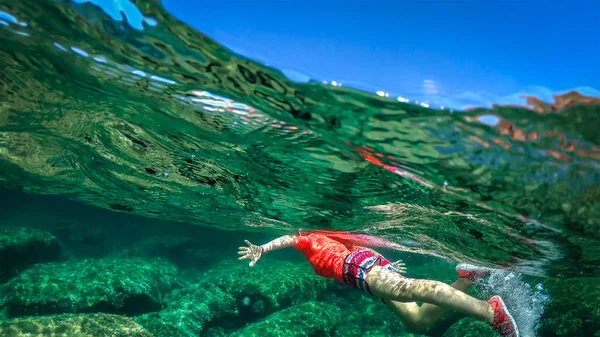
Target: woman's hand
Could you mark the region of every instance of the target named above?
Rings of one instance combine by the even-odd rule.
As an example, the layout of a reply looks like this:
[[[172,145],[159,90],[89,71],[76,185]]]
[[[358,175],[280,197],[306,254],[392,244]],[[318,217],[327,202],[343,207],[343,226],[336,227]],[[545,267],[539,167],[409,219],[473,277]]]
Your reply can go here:
[[[239,259],[239,260],[250,259],[252,259],[251,260],[248,266],[253,267],[263,254],[263,249],[259,246],[254,245],[250,242],[246,239],[245,242],[248,246],[249,247],[239,247],[238,255],[242,255]]]
[[[402,274],[406,273],[406,267],[405,263],[401,260],[399,260],[390,264],[396,269],[398,273]]]

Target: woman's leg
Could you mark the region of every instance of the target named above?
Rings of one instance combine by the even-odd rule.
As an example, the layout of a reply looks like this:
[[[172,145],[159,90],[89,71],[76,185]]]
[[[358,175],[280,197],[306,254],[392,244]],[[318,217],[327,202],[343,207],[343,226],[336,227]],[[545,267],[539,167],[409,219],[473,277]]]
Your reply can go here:
[[[408,302],[424,302],[449,310],[454,310],[481,320],[492,324],[494,312],[489,303],[474,298],[444,283],[436,281],[406,278],[393,271],[387,270],[379,266],[375,266],[366,274],[366,281],[372,294],[387,301]],[[446,313],[431,307],[426,307],[425,310],[436,315]]]
[[[421,332],[425,331],[430,327],[437,323],[450,309],[432,304],[426,303],[419,307],[415,302],[410,302],[406,303],[390,300],[384,302],[384,303],[412,329]],[[449,286],[464,292],[474,283],[470,279],[460,278]]]

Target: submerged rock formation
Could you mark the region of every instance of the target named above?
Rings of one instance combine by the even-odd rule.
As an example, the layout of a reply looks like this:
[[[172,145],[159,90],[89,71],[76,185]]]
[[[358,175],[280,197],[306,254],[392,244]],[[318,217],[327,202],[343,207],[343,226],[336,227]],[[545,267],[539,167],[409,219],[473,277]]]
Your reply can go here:
[[[0,336],[13,337],[31,337],[36,336],[51,337],[55,336],[76,337],[153,337],[153,335],[145,330],[130,318],[116,315],[106,314],[85,314],[81,315],[67,314],[48,316],[19,318],[2,321],[0,321]]]
[[[298,264],[286,261],[271,260],[267,258],[259,262],[255,267],[251,268],[245,263],[234,260],[230,262],[224,262],[204,276],[203,281],[215,285],[235,298],[240,314],[255,317],[262,317],[295,304],[318,299],[329,285],[333,284],[332,280],[325,279],[316,275],[307,263]]]
[[[158,337],[168,337],[172,336],[185,337],[196,337],[201,335],[209,326],[213,326],[220,322],[225,323],[225,319],[236,320],[238,313],[235,299],[230,295],[213,285],[205,283],[195,283],[181,289],[177,289],[165,297],[167,308],[159,312],[144,314],[135,318],[134,320]]]
[[[118,256],[129,257],[159,257],[164,258],[179,268],[184,269],[184,268],[203,269],[210,267],[219,260],[219,254],[215,250],[203,248],[205,245],[201,241],[186,237],[174,236],[153,236],[141,240],[135,244],[121,252]]]
[[[151,313],[136,317],[136,321],[159,337],[175,336],[197,336],[206,334],[210,330],[214,333],[216,327],[228,333],[262,319],[269,321],[271,316],[281,310],[322,297],[330,282],[314,274],[306,264],[296,264],[285,261],[276,261],[266,258],[253,268],[248,267],[246,263],[235,260],[218,264],[204,274],[197,276],[198,280],[183,288],[175,290],[165,297],[166,308],[158,313]]]
[[[231,337],[277,337],[282,336],[291,337],[314,336],[327,336],[341,318],[341,313],[339,309],[333,305],[323,302],[313,302],[311,301],[279,311],[271,315],[263,320],[249,325],[232,334]]]
[[[4,282],[15,276],[20,272],[37,263],[55,261],[59,259],[61,254],[61,247],[57,239],[52,235],[44,231],[26,227],[0,227],[0,283]]]
[[[99,312],[132,315],[161,310],[163,295],[178,285],[177,268],[163,260],[123,259],[90,259],[57,263],[39,264],[22,273],[16,278],[3,285],[4,301],[7,317],[13,317],[67,313],[92,313]]]
[[[377,299],[358,290],[317,276],[305,261],[294,262],[276,259],[277,255],[266,256],[253,268],[227,255],[232,251],[198,245],[188,240],[153,237],[147,240],[137,241],[133,239],[127,249],[112,253],[107,257],[80,259],[90,252],[74,250],[69,254],[72,260],[48,262],[42,258],[32,260],[19,274],[0,286],[0,336],[106,336],[137,337],[297,336],[326,336],[337,337],[390,336],[413,337],[426,336],[409,330],[399,318]],[[546,336],[600,336],[600,296],[595,278],[560,279],[527,278],[523,275],[523,282],[544,283],[550,298],[538,325],[538,334]],[[32,229],[1,228],[0,232],[6,234],[1,247],[26,247],[32,242],[32,248],[18,250],[28,256],[43,256],[50,261],[58,258],[49,247],[63,247],[58,239],[47,233]],[[466,336],[499,336],[486,324],[452,312],[426,335],[441,337]],[[402,258],[408,263],[408,277],[425,278],[451,282],[457,278],[453,263],[413,254]],[[210,264],[193,268],[194,262],[185,256],[194,252],[206,255],[203,259],[213,258]],[[181,275],[177,266],[187,266],[186,275]],[[484,296],[474,289],[472,293],[479,297]]]
[[[451,326],[449,328],[443,335],[443,337],[464,337],[499,336],[499,334],[493,330],[489,324],[469,318],[465,318],[458,321]]]

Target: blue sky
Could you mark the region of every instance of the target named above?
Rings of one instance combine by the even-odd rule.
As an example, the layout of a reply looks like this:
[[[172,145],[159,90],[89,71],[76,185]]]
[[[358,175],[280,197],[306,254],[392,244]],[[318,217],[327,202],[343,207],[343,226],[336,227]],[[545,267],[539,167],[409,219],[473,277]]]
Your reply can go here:
[[[392,0],[384,1],[350,0],[346,1],[236,0],[163,0],[166,9],[179,19],[238,53],[283,70],[292,79],[303,80],[307,77],[319,80],[337,81],[349,86],[374,92],[379,90],[440,105],[468,106],[495,103],[519,103],[519,94],[531,94],[549,100],[550,94],[576,88],[587,94],[600,95],[600,51],[600,1],[586,0],[483,0]],[[91,0],[95,3],[122,3],[121,9],[131,7],[126,0]]]
[[[318,1],[202,1],[164,0],[165,7],[178,18],[237,52],[279,68],[298,71],[314,78],[340,81],[345,85],[387,91],[412,98],[438,96],[468,98],[469,94],[480,95],[485,99],[502,98],[521,91],[541,94],[586,86],[600,89],[600,1],[528,0],[460,0]]]

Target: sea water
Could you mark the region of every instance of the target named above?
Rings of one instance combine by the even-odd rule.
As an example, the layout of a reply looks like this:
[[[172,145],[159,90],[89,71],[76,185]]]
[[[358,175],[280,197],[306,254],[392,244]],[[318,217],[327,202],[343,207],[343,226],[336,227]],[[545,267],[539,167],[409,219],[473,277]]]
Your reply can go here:
[[[33,2],[2,1],[0,9],[1,84],[0,131],[0,283],[3,333],[48,335],[84,331],[89,335],[174,336],[276,335],[281,336],[408,336],[412,331],[375,299],[315,276],[297,251],[270,253],[252,269],[237,260],[236,249],[248,239],[257,244],[300,230],[336,230],[376,236],[390,244],[380,250],[391,260],[404,259],[411,277],[453,282],[458,261],[500,269],[468,292],[483,300],[499,293],[505,300],[525,336],[591,336],[600,332],[599,256],[599,105],[574,94],[568,97],[575,102],[550,113],[512,106],[462,111],[428,107],[321,82],[295,83],[279,71],[237,55],[179,21],[154,2]],[[441,336],[493,334],[486,325],[450,314],[434,333]]]

